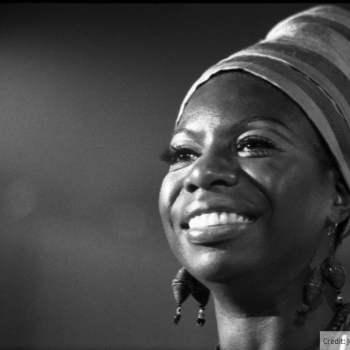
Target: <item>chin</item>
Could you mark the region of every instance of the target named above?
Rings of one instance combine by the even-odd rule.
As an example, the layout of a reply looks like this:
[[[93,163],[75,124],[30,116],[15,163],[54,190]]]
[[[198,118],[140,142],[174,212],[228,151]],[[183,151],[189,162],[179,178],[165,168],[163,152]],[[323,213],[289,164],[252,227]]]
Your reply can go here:
[[[191,254],[191,259],[180,259],[183,265],[192,275],[205,284],[207,283],[230,283],[237,279],[240,279],[254,271],[256,271],[258,266],[261,266],[255,255],[253,255],[247,252],[235,253],[231,250],[223,247],[218,248],[208,247],[201,247],[200,252],[198,250],[195,254]]]

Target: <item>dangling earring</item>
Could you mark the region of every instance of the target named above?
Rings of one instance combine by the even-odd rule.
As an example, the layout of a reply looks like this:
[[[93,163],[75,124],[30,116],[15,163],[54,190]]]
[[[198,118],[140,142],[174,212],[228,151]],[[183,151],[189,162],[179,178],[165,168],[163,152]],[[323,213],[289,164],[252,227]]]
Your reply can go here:
[[[313,270],[309,276],[306,284],[304,287],[304,302],[297,310],[299,314],[306,314],[309,310],[310,307],[317,299],[322,293],[325,287],[325,279],[323,270],[321,266],[317,266]]]
[[[335,302],[340,305],[343,305],[341,293],[341,289],[345,282],[346,273],[345,269],[335,257],[335,246],[334,248],[336,230],[338,225],[336,222],[334,226],[330,226],[328,234],[330,237],[329,244],[330,256],[319,266],[314,269],[309,276],[304,289],[304,302],[297,310],[299,314],[306,314],[311,306],[322,293],[325,287],[326,280],[331,286],[337,290],[337,296]]]
[[[199,302],[200,306],[198,307],[200,307],[198,315],[196,324],[202,326],[204,325],[205,321],[205,307],[207,304],[210,296],[210,292],[208,288],[203,285],[202,283],[197,280],[195,280],[194,291],[193,289],[192,296]]]
[[[336,291],[337,295],[335,301],[335,303],[342,307],[343,304],[343,299],[341,294],[341,290],[345,283],[346,275],[346,271],[340,262],[336,259],[335,254],[335,245],[334,247],[337,226],[337,222],[334,227],[330,228],[328,235],[330,236],[330,256],[323,262],[323,266],[325,277],[327,281]]]
[[[178,306],[176,313],[173,320],[176,325],[180,321],[181,317],[181,307],[183,303],[188,297],[191,294],[200,304],[200,308],[197,320],[197,325],[203,326],[205,322],[205,312],[204,314],[205,307],[209,299],[210,293],[209,289],[200,282],[193,277],[185,268],[181,268],[178,272],[172,283],[173,291],[174,296]]]
[[[172,285],[174,297],[177,303],[177,307],[176,314],[174,317],[173,321],[176,325],[180,321],[181,317],[181,307],[183,303],[188,297],[192,292],[194,288],[194,279],[192,275],[188,273],[188,272],[185,268],[181,268],[176,275],[172,282]]]

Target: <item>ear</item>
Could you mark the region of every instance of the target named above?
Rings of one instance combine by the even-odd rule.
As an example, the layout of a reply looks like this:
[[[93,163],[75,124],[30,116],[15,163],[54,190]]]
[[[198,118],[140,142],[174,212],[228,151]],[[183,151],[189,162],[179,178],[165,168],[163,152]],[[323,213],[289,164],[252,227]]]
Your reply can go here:
[[[335,190],[333,201],[333,215],[335,222],[340,223],[346,220],[350,215],[350,195],[349,191],[342,178],[337,172],[335,175]]]

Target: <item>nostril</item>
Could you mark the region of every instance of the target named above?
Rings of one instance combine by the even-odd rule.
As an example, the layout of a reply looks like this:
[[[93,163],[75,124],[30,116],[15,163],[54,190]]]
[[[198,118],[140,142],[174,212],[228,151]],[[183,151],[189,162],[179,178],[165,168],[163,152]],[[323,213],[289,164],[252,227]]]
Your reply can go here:
[[[198,187],[196,185],[192,184],[188,184],[186,187],[187,191],[191,193],[195,192]]]

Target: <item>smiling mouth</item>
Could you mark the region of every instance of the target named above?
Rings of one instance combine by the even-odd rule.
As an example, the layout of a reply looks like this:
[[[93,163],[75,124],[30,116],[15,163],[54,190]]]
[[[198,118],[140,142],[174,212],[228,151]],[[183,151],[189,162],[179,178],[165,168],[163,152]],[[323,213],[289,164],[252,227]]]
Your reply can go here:
[[[213,226],[229,225],[240,224],[248,224],[254,222],[254,217],[247,215],[240,215],[235,213],[219,212],[213,212],[211,213],[207,213],[196,216],[193,218],[186,224],[181,225],[183,229],[196,229],[205,228]]]

